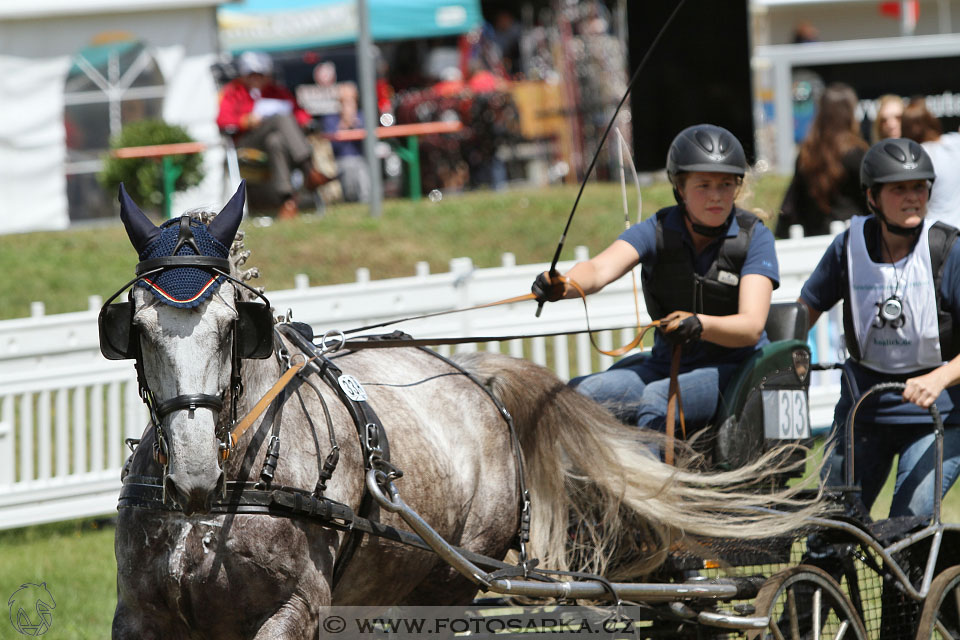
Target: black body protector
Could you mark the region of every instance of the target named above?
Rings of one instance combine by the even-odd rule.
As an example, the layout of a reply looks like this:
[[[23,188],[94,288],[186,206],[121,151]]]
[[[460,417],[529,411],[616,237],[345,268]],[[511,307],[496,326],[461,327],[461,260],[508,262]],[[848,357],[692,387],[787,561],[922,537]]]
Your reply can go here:
[[[940,222],[936,222],[929,227],[928,236],[932,271],[933,271],[940,345],[942,359],[948,361],[960,354],[960,331],[953,331],[953,316],[950,308],[945,308],[941,287],[946,260],[960,232],[956,228]],[[843,321],[845,345],[851,358],[858,363],[862,359],[853,323],[852,313],[846,301],[843,308]],[[844,254],[841,258],[843,273],[844,285],[847,289],[845,300],[850,300],[849,290],[850,286],[846,255],[850,241],[848,236],[845,242]],[[870,228],[869,219],[863,230]]]
[[[733,214],[739,227],[738,235],[722,239],[717,256],[704,275],[697,275],[690,250],[684,246],[682,230],[665,228],[663,221],[672,209],[667,208],[657,213],[656,238],[657,261],[652,265],[642,267],[641,278],[646,307],[652,319],[656,320],[675,310],[721,316],[738,313],[740,276],[758,217],[736,207]]]
[[[682,217],[689,220],[696,232],[711,238],[719,238],[721,244],[717,257],[703,276],[696,274],[690,250],[684,246],[682,230],[666,229],[663,222],[672,209],[663,209],[657,213],[656,236],[656,263],[642,268],[642,284],[647,310],[655,321],[673,311],[683,311],[713,315],[732,315],[738,312],[740,274],[758,217],[735,207],[733,213],[739,227],[739,233],[733,238],[725,237],[731,220],[717,227],[707,227],[690,218],[679,192],[678,183],[684,174],[692,172],[725,173],[742,179],[746,170],[746,157],[741,144],[731,132],[715,125],[701,124],[686,128],[675,137],[668,151],[666,167]]]

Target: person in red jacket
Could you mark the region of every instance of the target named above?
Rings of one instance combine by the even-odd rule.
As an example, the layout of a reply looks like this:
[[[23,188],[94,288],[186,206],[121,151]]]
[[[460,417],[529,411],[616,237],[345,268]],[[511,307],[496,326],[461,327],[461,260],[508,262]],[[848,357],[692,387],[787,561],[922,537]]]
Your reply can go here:
[[[297,105],[291,92],[273,81],[273,66],[271,58],[263,52],[246,51],[239,56],[237,62],[238,77],[223,87],[217,123],[222,131],[233,136],[237,146],[259,148],[266,152],[271,172],[271,185],[283,201],[277,218],[291,218],[297,216],[297,203],[290,177],[291,170],[298,167],[302,170],[307,187],[313,189],[329,181],[327,177],[315,168],[312,158],[313,151],[302,129],[312,121],[310,115]]]

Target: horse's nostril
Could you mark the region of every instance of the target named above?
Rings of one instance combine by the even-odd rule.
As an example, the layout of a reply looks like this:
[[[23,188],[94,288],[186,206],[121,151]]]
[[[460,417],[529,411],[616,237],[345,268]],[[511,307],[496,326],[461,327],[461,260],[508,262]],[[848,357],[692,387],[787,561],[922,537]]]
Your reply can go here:
[[[178,492],[175,482],[171,476],[167,476],[163,482],[164,491],[166,500],[175,502],[180,505],[181,497]]]

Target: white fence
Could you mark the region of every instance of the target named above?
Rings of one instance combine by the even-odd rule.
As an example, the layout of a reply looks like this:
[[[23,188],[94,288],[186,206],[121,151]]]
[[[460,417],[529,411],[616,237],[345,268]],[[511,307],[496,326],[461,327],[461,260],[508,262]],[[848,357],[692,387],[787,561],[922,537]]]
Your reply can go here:
[[[132,363],[105,360],[99,353],[96,321],[100,300],[93,297],[88,311],[48,316],[36,304],[33,317],[0,322],[0,529],[111,512],[115,507],[120,484],[119,473],[126,454],[123,438],[140,436],[148,417],[139,397]],[[548,268],[545,264],[515,265],[512,255],[505,253],[501,267],[474,270],[470,259],[454,259],[448,273],[430,274],[427,264],[419,264],[414,277],[372,281],[362,268],[355,283],[312,288],[302,276],[294,290],[266,292],[279,314],[292,307],[295,319],[312,324],[319,333],[329,329],[347,329],[401,317],[470,306],[525,293],[536,274]],[[535,302],[526,302],[405,323],[398,328],[419,337],[499,336],[580,330],[585,328],[583,306],[578,300],[547,304],[540,319],[534,318]],[[609,366],[614,359],[592,352],[587,335],[538,338],[457,347],[499,351],[551,366],[564,380]],[[629,276],[589,298],[590,320],[601,346],[608,349],[631,339],[634,330],[611,331],[607,329],[632,326],[637,320]],[[774,301],[793,301],[830,240],[827,236],[777,241],[782,280]],[[814,425],[829,425],[839,389],[837,385],[817,378],[811,392],[811,420]],[[817,345],[822,362],[832,360],[827,317],[818,324]],[[577,260],[586,259],[586,250],[578,247]],[[641,302],[641,322],[649,322]],[[117,274],[118,286],[127,275]]]

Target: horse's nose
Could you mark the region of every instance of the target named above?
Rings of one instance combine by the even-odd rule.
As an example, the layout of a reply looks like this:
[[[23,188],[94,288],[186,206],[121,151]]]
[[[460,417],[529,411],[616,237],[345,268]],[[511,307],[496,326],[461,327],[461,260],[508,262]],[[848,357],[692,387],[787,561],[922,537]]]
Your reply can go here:
[[[195,513],[205,514],[209,512],[216,495],[221,489],[224,475],[221,471],[212,489],[207,483],[184,482],[169,474],[165,481],[166,492],[180,507],[185,515],[191,515]]]

